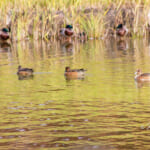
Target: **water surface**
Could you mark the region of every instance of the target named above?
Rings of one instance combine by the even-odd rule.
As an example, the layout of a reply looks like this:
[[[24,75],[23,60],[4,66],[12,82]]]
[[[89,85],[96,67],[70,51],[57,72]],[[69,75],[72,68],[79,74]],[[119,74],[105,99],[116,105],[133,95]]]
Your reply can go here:
[[[141,68],[145,72],[150,72],[150,46],[148,40],[130,40],[118,42],[113,40],[90,41],[83,43],[63,43],[65,44],[55,43],[35,42],[31,41],[25,42],[20,42],[4,48],[0,47],[0,72],[1,76],[0,81],[0,112],[0,149],[20,149],[67,150],[120,150],[131,149],[135,150],[140,149],[150,149],[150,122],[149,118],[150,108],[150,83],[136,83],[134,80],[134,73],[137,68]],[[86,75],[84,79],[68,80],[64,77],[64,68],[69,65],[73,68],[83,68],[87,69]],[[33,68],[35,72],[33,78],[18,78],[16,73],[18,65],[25,67],[29,67]]]

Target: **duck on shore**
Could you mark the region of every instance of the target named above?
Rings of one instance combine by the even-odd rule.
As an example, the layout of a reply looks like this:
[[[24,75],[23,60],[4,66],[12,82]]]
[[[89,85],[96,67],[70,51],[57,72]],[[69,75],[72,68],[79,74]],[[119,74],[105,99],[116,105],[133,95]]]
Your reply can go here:
[[[124,37],[126,34],[127,36],[128,30],[125,25],[121,24],[119,24],[116,29],[116,35],[120,37]]]
[[[74,34],[73,27],[72,25],[66,25],[66,27],[61,29],[60,30],[60,35],[63,39],[64,40],[70,42],[71,42],[71,39]]]
[[[0,40],[3,41],[7,41],[10,37],[9,32],[10,34],[10,28],[2,28],[0,31]]]

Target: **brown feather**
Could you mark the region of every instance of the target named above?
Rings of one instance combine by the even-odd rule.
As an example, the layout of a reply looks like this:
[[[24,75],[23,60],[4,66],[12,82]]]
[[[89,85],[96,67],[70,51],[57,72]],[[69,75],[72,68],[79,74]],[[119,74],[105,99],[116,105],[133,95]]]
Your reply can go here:
[[[1,32],[0,34],[0,38],[1,40],[5,40],[9,39],[9,34],[7,33]]]
[[[117,35],[122,36],[124,36],[126,32],[126,30],[122,29],[118,29],[117,31]]]
[[[74,35],[73,34],[73,31],[66,29],[65,31],[65,35],[70,36]]]

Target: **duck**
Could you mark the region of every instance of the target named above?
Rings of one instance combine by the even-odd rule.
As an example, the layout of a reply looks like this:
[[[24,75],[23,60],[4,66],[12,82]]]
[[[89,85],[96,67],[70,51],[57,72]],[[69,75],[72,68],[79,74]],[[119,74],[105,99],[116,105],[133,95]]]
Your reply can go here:
[[[60,28],[60,33],[61,37],[65,39],[67,41],[71,42],[71,39],[74,34],[73,27],[72,25],[66,25],[66,27],[61,29]]]
[[[127,36],[128,30],[125,25],[121,24],[119,24],[116,29],[116,32],[117,36],[122,37],[124,37],[126,34]]]
[[[1,41],[5,41],[9,39],[10,37],[9,32],[10,34],[10,28],[2,28],[0,31],[0,39]]]
[[[88,71],[82,68],[83,69],[72,69],[68,66],[66,67],[65,68],[65,74],[64,72],[65,77],[69,78],[70,79],[77,79],[84,78],[85,72],[86,71]]]
[[[22,76],[32,76],[34,71],[32,70],[34,69],[28,68],[23,68],[20,66],[18,66],[18,70],[17,75]]]
[[[139,69],[137,69],[135,73],[135,80],[138,81],[150,81],[150,73],[141,73],[143,72]]]

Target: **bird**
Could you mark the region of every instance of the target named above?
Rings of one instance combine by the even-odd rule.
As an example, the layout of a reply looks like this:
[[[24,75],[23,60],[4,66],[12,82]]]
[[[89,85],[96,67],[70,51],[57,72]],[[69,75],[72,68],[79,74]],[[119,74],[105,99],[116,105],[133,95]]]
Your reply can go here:
[[[127,36],[128,30],[125,25],[121,24],[119,24],[116,29],[116,32],[117,36],[122,37],[124,37],[126,34]]]
[[[138,81],[150,81],[150,73],[142,73],[140,69],[137,69],[135,73],[135,80]]]
[[[64,74],[66,78],[71,79],[80,79],[84,78],[85,74],[85,71],[88,71],[82,68],[83,69],[69,69],[71,68],[67,66],[66,68],[65,66],[65,73]]]
[[[71,42],[71,39],[74,34],[73,27],[72,25],[66,25],[66,27],[61,29],[60,30],[60,36],[64,39],[66,40],[64,41],[68,41]]]
[[[10,28],[2,28],[0,31],[0,39],[1,41],[5,41],[9,39],[10,37],[9,32],[10,34]]]
[[[17,75],[22,76],[29,76],[33,75],[34,70],[30,68],[23,68],[20,66],[18,66],[18,70]]]

